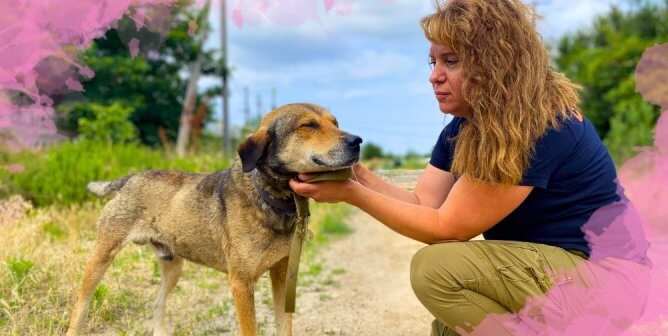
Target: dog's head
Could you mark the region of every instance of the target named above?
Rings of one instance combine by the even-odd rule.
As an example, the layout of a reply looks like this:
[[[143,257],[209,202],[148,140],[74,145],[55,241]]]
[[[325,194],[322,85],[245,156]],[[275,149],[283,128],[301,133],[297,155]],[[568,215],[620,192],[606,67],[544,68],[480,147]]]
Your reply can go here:
[[[271,112],[264,117],[257,131],[242,143],[238,149],[244,171],[248,172],[261,165],[283,173],[304,173],[329,171],[349,167],[359,159],[361,138],[340,130],[336,118],[325,109],[319,106],[311,104],[289,104],[281,107]]]

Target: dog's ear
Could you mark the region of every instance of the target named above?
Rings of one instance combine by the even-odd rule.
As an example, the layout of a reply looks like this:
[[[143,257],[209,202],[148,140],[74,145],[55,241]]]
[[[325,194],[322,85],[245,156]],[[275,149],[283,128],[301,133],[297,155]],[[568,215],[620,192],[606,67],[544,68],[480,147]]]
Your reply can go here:
[[[269,138],[267,130],[265,128],[261,128],[239,145],[238,150],[244,172],[249,172],[256,168],[257,161],[264,153],[269,142]]]

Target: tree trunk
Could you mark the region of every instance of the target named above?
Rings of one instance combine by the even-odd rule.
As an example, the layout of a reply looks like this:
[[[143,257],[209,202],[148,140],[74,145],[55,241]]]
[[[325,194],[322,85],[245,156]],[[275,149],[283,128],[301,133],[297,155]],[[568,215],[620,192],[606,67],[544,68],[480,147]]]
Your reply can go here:
[[[200,25],[197,37],[199,41],[197,45],[199,53],[195,61],[190,64],[190,76],[183,104],[182,114],[180,120],[179,130],[177,136],[176,150],[177,156],[182,157],[186,154],[188,147],[192,128],[191,124],[195,108],[197,97],[198,80],[201,72],[203,45],[207,35],[206,21],[210,7],[210,0],[208,0],[205,4],[200,13]]]
[[[201,69],[201,56],[198,56],[197,60],[191,64],[190,75],[183,106],[179,129],[177,137],[176,150],[177,156],[182,157],[186,154],[188,148],[191,131],[191,122],[194,112],[197,95],[197,84]]]

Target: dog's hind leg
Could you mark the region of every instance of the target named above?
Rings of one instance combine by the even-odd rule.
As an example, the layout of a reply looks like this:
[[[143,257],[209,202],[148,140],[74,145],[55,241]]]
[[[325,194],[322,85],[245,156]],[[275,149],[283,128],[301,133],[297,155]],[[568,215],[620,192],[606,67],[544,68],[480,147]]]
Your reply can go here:
[[[81,291],[72,313],[67,334],[68,336],[77,335],[82,333],[91,299],[98,285],[115,256],[123,246],[124,242],[122,236],[107,234],[102,232],[98,234],[95,250],[87,262],[83,274]]]
[[[243,336],[257,336],[257,326],[255,313],[254,296],[254,290],[257,279],[253,279],[248,276],[243,276],[231,269],[229,271],[229,279],[236,311],[237,319],[240,329],[240,334]]]
[[[284,258],[273,266],[270,270],[270,275],[272,287],[274,314],[276,325],[276,336],[292,336],[292,313],[285,313],[285,293],[286,279],[288,264],[288,258]]]
[[[156,336],[168,335],[168,334],[164,319],[165,311],[165,307],[167,296],[176,285],[182,272],[183,260],[181,257],[175,256],[171,260],[167,260],[159,255],[159,261],[158,259],[161,271],[161,285],[155,305],[154,316],[154,330],[153,335]],[[159,254],[159,250],[155,252]]]

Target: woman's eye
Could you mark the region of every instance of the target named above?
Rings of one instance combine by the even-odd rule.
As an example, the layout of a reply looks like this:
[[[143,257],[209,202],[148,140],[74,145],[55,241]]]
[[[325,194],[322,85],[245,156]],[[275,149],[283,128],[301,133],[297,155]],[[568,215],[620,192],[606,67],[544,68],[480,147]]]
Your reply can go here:
[[[430,69],[433,69],[434,68],[436,63],[435,59],[431,58],[430,58],[428,62]]]
[[[457,60],[446,60],[445,63],[449,66],[453,66],[458,64],[460,62]]]

